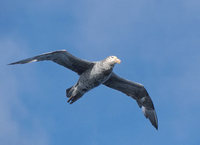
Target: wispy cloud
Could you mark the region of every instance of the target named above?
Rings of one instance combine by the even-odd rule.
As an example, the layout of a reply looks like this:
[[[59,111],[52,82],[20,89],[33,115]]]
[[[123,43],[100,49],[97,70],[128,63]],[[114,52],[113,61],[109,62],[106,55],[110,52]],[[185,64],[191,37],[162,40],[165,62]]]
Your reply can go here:
[[[25,145],[32,145],[36,144],[41,145],[48,145],[48,135],[44,128],[41,125],[40,120],[30,115],[29,116],[30,112],[24,104],[22,99],[19,95],[18,89],[20,80],[23,80],[23,78],[20,78],[15,75],[17,72],[10,68],[11,67],[6,65],[11,61],[11,55],[15,60],[15,56],[23,56],[26,50],[24,49],[26,45],[18,40],[13,39],[4,37],[0,39],[0,47],[1,47],[0,51],[1,55],[0,60],[0,81],[1,79],[0,86],[0,136],[1,144],[10,145],[14,145],[18,144]],[[26,127],[26,120],[30,120],[31,127]]]
[[[1,24],[2,32],[0,35],[0,66],[0,119],[1,123],[0,138],[4,144],[50,144],[49,141],[66,141],[62,138],[70,137],[78,142],[88,142],[88,137],[94,144],[111,143],[121,144],[126,140],[128,145],[133,143],[133,135],[135,144],[157,144],[158,141],[161,144],[183,144],[183,140],[186,144],[194,143],[198,140],[197,133],[199,130],[198,122],[199,118],[199,75],[200,71],[199,67],[199,49],[200,45],[198,28],[200,23],[199,18],[199,3],[197,0],[171,1],[151,1],[147,0],[141,1],[120,0],[100,1],[65,1],[44,0],[40,1],[28,2],[20,3],[16,2],[11,5],[7,2],[0,6],[3,20]],[[36,65],[27,65],[9,67],[5,65],[10,62],[49,51],[66,48],[71,53],[79,57],[91,60],[98,60],[110,55],[118,55],[122,60],[122,65],[118,65],[115,69],[116,72],[131,80],[137,81],[143,83],[152,97],[158,113],[159,123],[159,130],[157,134],[144,127],[148,126],[151,127],[142,115],[136,103],[131,100],[129,105],[129,98],[121,93],[103,87],[98,88],[84,96],[90,99],[85,98],[72,106],[66,108],[60,105],[52,106],[58,98],[50,100],[51,96],[64,96],[63,92],[52,95],[52,93],[57,92],[60,88],[64,89],[76,81],[73,77],[73,73],[69,74],[65,77],[59,77],[61,72],[57,66],[51,65],[52,70],[48,71],[48,63],[45,63],[45,67],[40,63],[41,68],[44,73],[39,75],[43,76],[38,78],[34,70]],[[49,106],[48,111],[43,107],[44,112],[38,116],[32,113],[39,113],[43,110],[32,111],[38,108],[30,106],[39,106],[38,100],[48,100]],[[34,91],[35,102],[28,103],[24,101],[27,94],[31,95],[32,90],[37,91],[37,89],[46,93],[41,99],[41,94],[37,96]],[[52,116],[52,122],[55,122],[56,129],[50,125],[45,126],[43,122],[49,123],[49,116]],[[54,131],[61,133],[57,137],[49,138]],[[37,82],[38,88],[30,88],[36,86],[34,82],[37,78],[45,80]],[[43,118],[41,116],[50,112],[52,114]],[[137,122],[141,126],[137,128],[131,128],[136,126]],[[76,140],[78,133],[80,140]],[[88,135],[95,135],[92,139]],[[65,124],[65,129],[61,124]],[[146,140],[142,139],[145,135]],[[126,124],[127,120],[130,125]],[[30,86],[24,86],[27,85],[34,84]],[[89,106],[86,102],[90,102]],[[54,75],[53,79],[49,80]],[[50,86],[51,82],[53,87]]]

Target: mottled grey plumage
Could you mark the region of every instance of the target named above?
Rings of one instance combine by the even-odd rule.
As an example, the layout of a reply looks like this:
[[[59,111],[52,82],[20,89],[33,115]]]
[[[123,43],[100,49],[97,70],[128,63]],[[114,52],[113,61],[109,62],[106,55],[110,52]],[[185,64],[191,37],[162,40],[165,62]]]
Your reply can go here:
[[[156,114],[153,103],[149,95],[143,85],[121,78],[118,76],[113,72],[113,68],[116,63],[120,63],[120,60],[115,56],[110,56],[105,59],[101,61],[94,62],[90,62],[85,60],[80,59],[72,55],[65,50],[60,50],[62,51],[56,51],[40,55],[9,64],[10,65],[17,64],[21,64],[38,61],[49,60],[53,61],[69,69],[70,69],[80,75],[78,82],[73,86],[67,89],[66,92],[66,96],[69,98],[68,101],[71,105],[73,103],[83,96],[85,93],[101,84],[103,84],[109,87],[120,91],[131,97],[136,100],[139,106],[142,110],[146,118],[149,118],[153,126],[157,129],[158,129],[158,123]]]
[[[104,83],[103,84],[109,87],[120,91],[131,97],[136,100],[140,108],[142,108],[142,110],[146,118],[150,118],[149,119],[154,127],[157,129],[158,129],[158,123],[156,114],[153,103],[148,93],[144,87],[143,85],[127,80],[122,78],[118,76],[113,72],[109,79]]]

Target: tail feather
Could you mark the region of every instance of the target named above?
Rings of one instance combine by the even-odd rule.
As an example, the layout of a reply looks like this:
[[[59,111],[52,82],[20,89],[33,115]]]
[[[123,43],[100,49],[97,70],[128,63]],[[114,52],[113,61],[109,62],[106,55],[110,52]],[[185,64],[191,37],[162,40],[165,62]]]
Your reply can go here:
[[[83,96],[83,93],[80,93],[78,90],[77,92],[74,86],[73,86],[67,89],[66,90],[66,94],[67,98],[69,98],[67,102],[71,104],[73,103]]]
[[[71,96],[68,101],[71,105],[72,104],[76,101],[81,98],[83,94],[82,95],[79,91],[75,96]]]

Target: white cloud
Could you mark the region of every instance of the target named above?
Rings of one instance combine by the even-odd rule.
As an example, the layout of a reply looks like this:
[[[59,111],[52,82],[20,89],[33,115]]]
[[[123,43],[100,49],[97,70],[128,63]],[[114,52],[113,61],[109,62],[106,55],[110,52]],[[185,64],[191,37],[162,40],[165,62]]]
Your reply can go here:
[[[79,11],[75,12],[74,13],[77,23],[77,27],[75,33],[75,38],[78,43],[74,43],[74,47],[80,49],[81,53],[89,57],[88,53],[95,55],[100,58],[104,55],[104,57],[108,55],[112,54],[118,51],[118,49],[126,49],[126,44],[121,48],[123,46],[116,46],[116,42],[125,41],[134,41],[132,40],[127,40],[136,28],[133,26],[139,21],[141,21],[141,16],[143,15],[143,11],[148,4],[148,2],[144,1],[123,1],[117,0],[119,1],[110,0],[112,1],[89,1],[85,2]]]
[[[15,59],[15,56],[23,56],[25,51],[26,51],[24,43],[21,43],[18,39],[17,41],[13,38],[0,38],[0,47],[3,49],[0,49],[0,55],[1,53],[0,62],[1,67],[0,70],[0,98],[0,136],[1,144],[10,145],[14,145],[18,144],[25,145],[48,145],[48,135],[44,128],[41,125],[39,119],[35,119],[29,114],[29,110],[25,106],[22,100],[19,95],[18,88],[18,82],[24,78],[18,78],[14,73],[18,72],[13,70],[15,69],[11,69],[11,67],[6,65],[8,63]],[[30,122],[31,126],[26,128],[24,124],[25,120],[29,119],[31,118]]]

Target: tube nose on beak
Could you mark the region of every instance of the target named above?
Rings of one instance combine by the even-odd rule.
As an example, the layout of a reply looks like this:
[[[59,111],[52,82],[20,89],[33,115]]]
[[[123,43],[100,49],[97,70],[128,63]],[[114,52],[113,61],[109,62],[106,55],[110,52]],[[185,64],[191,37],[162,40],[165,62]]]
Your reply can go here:
[[[117,58],[116,61],[116,63],[120,64],[121,62],[121,60]]]

